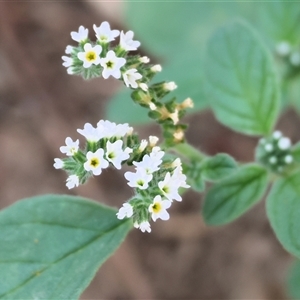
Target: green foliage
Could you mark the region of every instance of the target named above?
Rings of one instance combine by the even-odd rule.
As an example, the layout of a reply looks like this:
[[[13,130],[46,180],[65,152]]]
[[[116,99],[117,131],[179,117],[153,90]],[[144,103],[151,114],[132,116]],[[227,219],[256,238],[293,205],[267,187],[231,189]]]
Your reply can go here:
[[[230,174],[237,168],[237,164],[235,160],[230,156],[227,154],[221,153],[211,157],[210,157],[203,161],[202,166],[201,164],[202,174],[203,178],[204,178],[209,181],[215,181],[220,180],[226,177]]]
[[[294,299],[300,299],[300,283],[299,285],[300,279],[300,261],[296,260],[292,266],[290,267],[287,278],[287,286],[288,294]]]
[[[159,57],[159,63],[163,63],[163,71],[155,77],[157,81],[166,80],[175,81],[178,86],[176,90],[176,95],[180,102],[188,97],[192,98],[195,104],[194,110],[200,110],[208,107],[208,101],[204,92],[203,53],[206,41],[215,28],[223,23],[231,16],[239,13],[241,9],[241,5],[234,3],[218,3],[217,7],[215,3],[203,2],[186,4],[185,2],[163,2],[149,1],[140,3],[131,0],[126,3],[126,21],[129,27],[135,32],[135,36],[142,42],[142,46],[149,52]],[[109,119],[119,122],[128,121],[130,119],[132,124],[149,122],[142,108],[129,104],[123,100],[129,98],[129,91],[126,98],[124,92],[122,91],[109,102],[107,110],[107,115]],[[248,14],[252,11],[248,6],[247,12]]]
[[[273,187],[267,200],[267,214],[273,229],[277,237],[284,247],[291,253],[300,258],[300,217],[299,219],[300,211],[300,176],[299,172],[284,178],[282,178],[275,182]]]
[[[298,163],[300,163],[300,142],[299,142],[293,146],[291,150],[291,152],[295,161]]]
[[[213,185],[213,186],[206,195],[202,212],[205,222],[210,225],[220,225],[228,223],[241,215],[249,209],[262,198],[267,186],[267,171],[259,165],[249,164],[238,169],[231,175]]]
[[[123,240],[131,227],[130,222],[119,221],[116,217],[116,211],[112,209],[86,199],[77,197],[56,195],[47,195],[25,199],[0,212],[0,266],[0,299],[77,299],[92,279],[99,267],[115,250]]]
[[[278,109],[278,83],[270,55],[251,28],[247,25],[241,22],[235,22],[220,29],[213,35],[208,44],[207,53],[206,66],[207,92],[213,109],[219,121],[228,126],[234,130],[247,134],[254,135],[265,135],[270,133],[276,120]]]
[[[300,8],[299,3],[294,2],[290,1],[280,0],[282,1],[274,1],[266,3],[262,3],[260,7],[260,19],[261,27],[264,31],[267,37],[271,43],[275,44],[282,41],[286,41],[293,45],[299,45],[300,41],[300,28],[299,24],[300,14]]]

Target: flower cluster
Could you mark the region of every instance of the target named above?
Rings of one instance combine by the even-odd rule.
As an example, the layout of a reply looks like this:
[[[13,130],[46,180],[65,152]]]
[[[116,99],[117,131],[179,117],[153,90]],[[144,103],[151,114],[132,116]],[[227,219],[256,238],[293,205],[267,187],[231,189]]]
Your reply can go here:
[[[299,67],[300,65],[300,51],[295,49],[291,46],[289,42],[285,41],[282,41],[276,45],[276,50],[275,48],[277,55],[278,55],[283,58],[287,59],[290,64],[294,67]]]
[[[283,136],[280,131],[275,131],[272,136],[267,138],[263,138],[260,140],[256,150],[256,159],[272,171],[277,173],[281,173],[285,171],[287,167],[291,165],[294,160],[291,151],[291,142],[289,138]]]
[[[135,168],[135,172],[126,172],[125,177],[128,181],[128,185],[135,188],[135,196],[121,207],[116,216],[120,219],[132,217],[135,227],[140,229],[143,232],[151,232],[150,220],[156,221],[157,219],[166,220],[170,219],[167,210],[171,205],[173,200],[182,201],[179,191],[180,188],[187,188],[191,187],[186,182],[186,177],[182,172],[181,160],[178,158],[173,161],[163,160],[164,152],[157,146],[152,149],[151,153],[145,155],[140,162],[134,162]]]
[[[108,121],[100,120],[95,127],[88,123],[85,124],[83,129],[77,129],[78,133],[85,137],[86,143],[83,151],[79,146],[79,140],[74,141],[69,137],[66,138],[65,145],[60,147],[60,151],[67,156],[65,159],[55,158],[54,168],[65,170],[69,176],[66,181],[66,186],[70,189],[78,186],[86,182],[89,177],[100,175],[104,169],[112,166],[119,170],[121,169],[123,164],[136,167],[134,172],[129,171],[124,174],[129,186],[135,189],[135,196],[128,202],[124,204],[117,214],[118,218],[132,217],[134,222],[134,226],[144,231],[150,232],[150,217],[154,222],[159,218],[163,220],[167,220],[169,215],[166,209],[170,207],[173,200],[181,201],[181,197],[178,191],[179,188],[186,188],[190,187],[186,183],[186,177],[182,172],[181,162],[179,158],[173,161],[164,159],[165,153],[161,148],[157,146],[158,138],[154,136],[150,136],[148,141],[144,140],[139,141],[138,136],[133,133],[133,128],[127,124],[118,124]]]
[[[129,55],[129,52],[137,50],[140,45],[139,41],[134,40],[134,33],[131,31],[124,32],[111,28],[108,22],[102,22],[99,27],[95,25],[93,27],[96,38],[96,42],[92,42],[88,36],[89,30],[81,25],[77,32],[71,32],[71,36],[74,41],[78,42],[78,46],[67,46],[65,51],[67,55],[62,56],[63,64],[67,69],[68,74],[80,75],[86,79],[97,77],[102,77],[106,79],[110,77],[123,81],[126,87],[134,90],[131,96],[134,102],[149,109],[148,116],[162,125],[163,133],[167,145],[173,145],[184,141],[184,131],[187,126],[178,122],[184,115],[186,109],[193,107],[193,101],[189,98],[181,103],[177,103],[175,97],[168,101],[161,101],[161,99],[172,91],[177,88],[175,82],[163,82],[152,84],[150,82],[156,73],[162,70],[161,65],[149,65],[150,59],[147,57],[138,55]],[[117,37],[119,37],[119,43],[115,46]]]

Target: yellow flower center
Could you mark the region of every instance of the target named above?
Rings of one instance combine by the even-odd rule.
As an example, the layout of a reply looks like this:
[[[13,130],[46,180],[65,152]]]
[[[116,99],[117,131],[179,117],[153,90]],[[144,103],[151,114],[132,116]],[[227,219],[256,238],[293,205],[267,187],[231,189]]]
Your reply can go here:
[[[155,213],[159,213],[162,209],[162,207],[160,203],[154,203],[152,206],[153,212]]]
[[[90,62],[95,61],[97,56],[95,52],[94,51],[90,51],[86,53],[86,60]]]
[[[97,158],[93,158],[92,160],[91,158],[90,165],[95,168],[99,166],[100,164],[100,160]]]
[[[107,68],[113,68],[114,64],[112,61],[108,61],[106,64]]]
[[[162,191],[166,193],[167,194],[168,194],[170,190],[168,186],[164,186],[162,189]]]

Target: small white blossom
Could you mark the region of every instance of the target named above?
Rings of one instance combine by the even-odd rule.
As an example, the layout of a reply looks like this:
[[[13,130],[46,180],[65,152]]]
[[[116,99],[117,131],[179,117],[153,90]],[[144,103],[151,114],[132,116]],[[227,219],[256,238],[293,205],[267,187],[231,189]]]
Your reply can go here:
[[[276,139],[280,139],[278,138],[282,137],[282,133],[279,131],[275,131],[273,134],[273,138]]]
[[[65,67],[69,67],[73,65],[73,59],[71,57],[67,56],[62,56],[62,58],[64,62],[61,64]]]
[[[80,26],[78,32],[73,31],[72,33],[71,31],[71,38],[75,41],[80,42],[78,43],[85,41],[88,37],[88,29],[82,26]]]
[[[86,156],[87,160],[84,164],[84,169],[87,171],[93,171],[91,172],[95,175],[99,175],[102,173],[102,169],[104,169],[108,167],[109,165],[108,161],[104,159],[104,150],[100,148],[95,153],[91,152],[92,151],[87,152]]]
[[[153,202],[149,207],[148,209],[151,214],[152,220],[155,221],[159,218],[163,220],[168,220],[169,218],[169,214],[166,209],[168,209],[171,205],[171,201],[167,200],[162,200],[161,196],[159,195],[157,195],[153,200]]]
[[[147,92],[148,90],[148,85],[145,83],[139,83],[138,85],[143,91]]]
[[[65,50],[66,55],[67,54],[71,54],[74,48],[73,46],[68,45]]]
[[[289,54],[291,50],[290,44],[286,41],[283,41],[279,43],[276,46],[276,52],[281,56],[285,56]]]
[[[157,72],[161,72],[162,70],[162,69],[161,65],[157,64],[159,65],[155,65],[150,68],[151,71],[157,73]]]
[[[126,59],[117,57],[115,54],[116,53],[112,50],[109,50],[105,58],[101,58],[100,61],[101,66],[104,68],[102,74],[103,78],[107,79],[109,76],[113,76],[114,78],[118,79],[121,77],[121,73],[120,68],[125,65],[126,61]]]
[[[128,181],[127,185],[128,184],[131,187],[136,187],[143,190],[148,188],[150,180],[151,181],[153,177],[153,175],[151,174],[147,174],[145,170],[141,169],[136,169],[138,170],[134,173],[135,172],[126,172],[124,175],[124,176]]]
[[[156,160],[150,157],[149,155],[146,155],[142,158],[144,159],[140,162],[134,162],[132,163],[136,166],[137,170],[141,169],[146,170],[144,171],[148,174],[151,174],[158,170],[159,170],[159,165],[161,164],[162,160]]]
[[[79,177],[76,175],[71,175],[67,178],[66,183],[66,187],[67,185],[68,189],[72,189],[72,188],[80,186],[79,185]]]
[[[289,60],[290,58],[290,62],[293,66],[297,66],[296,67],[300,65],[300,54],[299,52],[295,52],[291,54]]]
[[[122,207],[119,210],[117,214],[116,214],[118,219],[124,219],[125,217],[130,218],[133,214],[133,209],[132,205],[128,203],[124,203]]]
[[[60,149],[61,152],[66,154],[68,156],[73,156],[78,151],[79,147],[79,140],[74,141],[69,137],[68,136],[65,140],[66,146],[61,146]]]
[[[109,23],[105,21],[106,22],[102,22],[98,28],[94,23],[93,28],[96,34],[96,36],[99,42],[103,43],[107,43],[111,41],[115,40],[116,37],[119,36],[120,32],[119,30],[111,30],[110,25]]]
[[[156,110],[157,106],[152,102],[149,103],[149,108],[152,110]]]
[[[289,164],[293,161],[293,157],[290,155],[286,155],[284,159],[285,163]]]
[[[123,30],[122,32],[121,30],[120,40],[120,44],[121,48],[127,51],[131,51],[138,50],[136,49],[140,46],[140,42],[138,41],[134,41],[133,38],[134,34],[133,31],[129,31],[124,34]]]
[[[290,139],[286,137],[283,137],[279,139],[278,144],[279,149],[283,150],[287,150],[289,147],[290,149],[291,143]]]
[[[140,145],[138,149],[139,152],[143,152],[145,150],[148,145],[148,141],[144,139],[142,140],[141,141]]]
[[[150,59],[146,56],[142,56],[144,57],[140,57],[139,60],[140,62],[145,64],[150,62]]]
[[[182,197],[179,195],[178,190],[180,186],[180,181],[176,179],[176,177],[171,176],[170,172],[166,172],[168,173],[166,174],[164,180],[159,182],[158,185],[159,188],[167,199],[170,201],[176,200],[177,201],[182,201]]]
[[[273,156],[269,158],[269,162],[272,164],[275,164],[277,162],[277,158],[274,156]]]
[[[117,169],[121,169],[121,165],[122,161],[126,160],[131,156],[129,155],[130,149],[132,153],[132,149],[128,148],[127,147],[124,151],[122,148],[123,144],[123,141],[122,140],[118,140],[113,143],[112,143],[109,141],[107,142],[106,147],[106,152],[105,156],[107,160],[113,164]]]
[[[164,83],[163,88],[168,91],[172,91],[176,89],[177,88],[177,84],[176,86],[175,82],[166,82],[168,83]]]
[[[55,163],[53,165],[55,169],[62,169],[64,165],[63,159],[62,161],[60,158],[56,158],[54,159]]]
[[[151,153],[149,154],[151,159],[158,162],[158,161],[162,162],[162,160],[161,160],[165,153],[164,150],[163,152],[159,146],[155,146],[154,148],[153,146]]]
[[[150,223],[148,221],[144,221],[139,224],[136,222],[134,223],[134,227],[137,228],[138,228],[143,232],[147,231],[149,234],[151,231]]]
[[[180,166],[181,167],[176,167],[173,172],[172,177],[173,180],[177,181],[180,187],[185,188],[190,188],[190,184],[189,186],[186,182],[187,178],[182,172],[182,167]]]
[[[273,145],[271,144],[266,144],[264,147],[267,152],[271,152],[273,149]]]
[[[138,83],[136,81],[141,79],[142,77],[142,75],[136,71],[138,70],[136,69],[130,69],[128,70],[122,74],[124,81],[124,82],[127,87],[131,86],[132,88],[136,88],[138,87]]]
[[[78,60],[79,58],[82,62],[83,60],[83,66],[84,68],[88,68],[91,67],[92,64],[97,65],[101,64],[100,63],[100,55],[102,51],[102,47],[99,45],[97,45],[93,47],[90,43],[86,43],[84,46],[84,52],[80,52],[77,54]]]
[[[149,136],[149,143],[150,147],[154,147],[157,143],[159,140],[159,138],[155,136]]]
[[[119,138],[123,137],[128,134],[131,134],[133,130],[133,128],[128,125],[128,123],[121,124],[117,124],[113,122],[111,122],[107,120],[100,120],[97,124],[97,130],[101,138],[108,138],[115,137]]]
[[[102,137],[98,130],[91,125],[90,123],[86,123],[84,126],[84,129],[77,129],[77,132],[84,136],[87,140],[87,141],[91,142],[95,142],[99,141]]]

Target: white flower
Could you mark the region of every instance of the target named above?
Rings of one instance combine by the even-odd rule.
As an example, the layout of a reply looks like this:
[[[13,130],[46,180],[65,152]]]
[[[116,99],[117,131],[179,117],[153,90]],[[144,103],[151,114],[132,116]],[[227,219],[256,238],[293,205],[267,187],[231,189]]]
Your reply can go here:
[[[287,41],[283,41],[279,43],[276,46],[276,52],[281,56],[285,56],[289,54],[291,49],[290,45]]]
[[[146,56],[142,56],[144,57],[140,57],[139,60],[140,62],[145,64],[150,62],[150,59]]]
[[[107,142],[106,147],[106,152],[105,156],[107,160],[113,164],[117,169],[121,169],[121,165],[122,161],[126,160],[130,157],[129,152],[132,152],[132,149],[128,148],[127,147],[124,151],[122,148],[123,144],[123,141],[122,140],[118,140],[113,143],[112,143],[109,141]]]
[[[126,172],[124,175],[124,176],[128,181],[128,183],[127,184],[132,187],[136,187],[140,189],[147,189],[149,185],[148,185],[150,181],[151,181],[153,177],[152,174],[147,174],[145,170],[143,169],[137,169],[137,171],[136,173],[132,172]]]
[[[122,207],[119,210],[117,214],[116,214],[118,219],[124,219],[125,217],[130,218],[133,214],[133,209],[132,205],[128,203],[124,203]]]
[[[175,82],[166,82],[168,83],[164,83],[163,88],[168,91],[172,91],[176,89],[177,88],[177,84],[176,86]]]
[[[148,144],[148,141],[144,139],[142,140],[141,141],[140,145],[138,149],[139,152],[143,152],[146,148]]]
[[[120,68],[125,65],[126,61],[126,59],[117,57],[115,54],[116,53],[112,50],[109,50],[105,58],[101,58],[100,61],[101,66],[104,68],[102,74],[102,76],[106,79],[110,76],[112,76],[117,79],[118,79],[121,77],[121,73]]]
[[[102,169],[104,169],[108,167],[109,165],[108,161],[104,159],[104,150],[100,148],[95,153],[91,152],[92,151],[87,152],[86,156],[87,160],[84,164],[84,169],[87,171],[93,171],[91,172],[95,175],[99,175],[102,173]]]
[[[300,54],[299,52],[295,52],[291,54],[289,60],[290,58],[290,63],[294,66],[299,66],[300,64]]]
[[[148,90],[148,85],[145,83],[139,83],[138,85],[143,91],[147,92]]]
[[[133,37],[134,35],[133,31],[129,31],[124,34],[123,30],[122,32],[121,30],[120,40],[120,44],[121,48],[127,51],[131,51],[138,50],[136,49],[140,46],[140,42],[138,41],[133,41]]]
[[[69,188],[67,189],[71,189],[75,187],[75,186],[78,187],[79,185],[79,177],[76,175],[71,175],[67,178],[66,182],[66,186]]]
[[[123,137],[127,134],[131,134],[133,130],[133,128],[128,125],[128,123],[121,124],[117,124],[113,122],[111,122],[107,120],[100,120],[97,124],[97,129],[101,138],[108,138],[115,137],[119,138]]]
[[[60,158],[56,158],[54,159],[55,163],[53,165],[55,169],[62,169],[64,165],[63,159],[62,161]]]
[[[137,82],[136,81],[142,78],[142,75],[136,71],[138,70],[136,69],[130,69],[128,70],[122,74],[124,81],[124,82],[127,87],[131,86],[133,88],[137,88],[138,86]]]
[[[115,40],[116,37],[119,36],[120,32],[119,30],[112,30],[110,29],[110,25],[109,23],[105,21],[106,22],[102,22],[98,28],[94,23],[93,28],[96,34],[97,39],[102,43],[107,43],[111,41]]]
[[[273,138],[276,139],[280,139],[278,138],[282,137],[282,133],[279,131],[275,131],[273,134]],[[260,139],[263,140],[265,139]]]
[[[162,69],[161,65],[157,64],[159,65],[155,65],[150,68],[151,71],[157,73],[157,72],[161,72],[162,70]]]
[[[269,159],[269,161],[271,164],[275,164],[277,162],[277,158],[275,156],[271,156]]]
[[[137,168],[137,170],[142,169],[148,174],[151,174],[156,171],[159,170],[159,167],[162,162],[162,159],[160,159],[164,156],[164,152],[159,150],[160,151],[153,151],[153,149],[159,148],[160,149],[159,147],[153,147],[152,151],[150,154],[151,155],[145,155],[142,160],[143,161],[137,162],[133,162],[133,163]]]
[[[68,156],[73,156],[78,151],[79,147],[79,142],[78,138],[75,142],[69,137],[68,136],[65,140],[66,146],[61,146],[60,149],[61,152],[66,154]]]
[[[287,150],[289,147],[290,149],[291,143],[290,139],[286,137],[283,137],[279,139],[278,144],[279,149],[283,150]]]
[[[149,207],[148,209],[151,214],[152,220],[155,221],[159,218],[163,220],[168,220],[169,218],[169,214],[166,209],[168,209],[171,205],[171,201],[167,200],[162,200],[161,196],[159,195],[157,195],[153,200],[153,202]]]
[[[179,187],[186,188],[190,188],[190,184],[189,186],[186,182],[187,178],[182,172],[182,167],[180,166],[181,167],[176,167],[174,171],[173,172],[172,176],[172,180],[177,181]]]
[[[285,163],[289,164],[293,161],[293,157],[290,155],[286,155],[284,159]]]
[[[150,223],[148,221],[144,221],[139,224],[136,222],[134,223],[134,227],[137,228],[138,228],[143,232],[147,231],[149,234],[151,231]]]
[[[154,147],[157,143],[159,140],[159,138],[155,136],[149,136],[149,143],[150,147]]]
[[[94,128],[90,123],[86,123],[84,126],[84,129],[77,129],[77,132],[84,136],[87,140],[87,141],[91,142],[95,142],[99,141],[102,137],[100,133],[98,132],[97,128]]]
[[[62,56],[62,59],[65,61],[61,64],[64,65],[62,66],[69,67],[73,65],[73,59],[70,57],[66,56]]]
[[[264,147],[267,152],[271,152],[273,149],[273,145],[271,144],[266,144]]]
[[[78,43],[85,41],[88,37],[88,29],[82,26],[80,26],[78,32],[73,31],[72,33],[71,31],[71,38],[75,41],[80,42]]]
[[[166,172],[168,173],[166,174],[164,180],[159,182],[158,185],[159,188],[167,199],[170,201],[176,200],[177,201],[182,201],[182,197],[179,195],[178,190],[180,186],[180,181],[177,180],[176,177],[171,176],[170,172]]]
[[[151,152],[150,154],[150,158],[158,162],[158,161],[162,162],[162,160],[161,160],[165,153],[164,150],[163,152],[159,146],[154,146],[156,147],[153,147]]]
[[[92,64],[96,65],[100,64],[100,54],[102,51],[102,47],[99,45],[97,45],[93,47],[90,43],[86,43],[84,46],[84,52],[79,52],[77,55],[78,59],[82,61],[83,61],[83,67],[86,68],[92,67],[91,66]]]
[[[73,50],[74,47],[69,45],[68,45],[65,50],[66,55],[67,54],[71,54]]]

